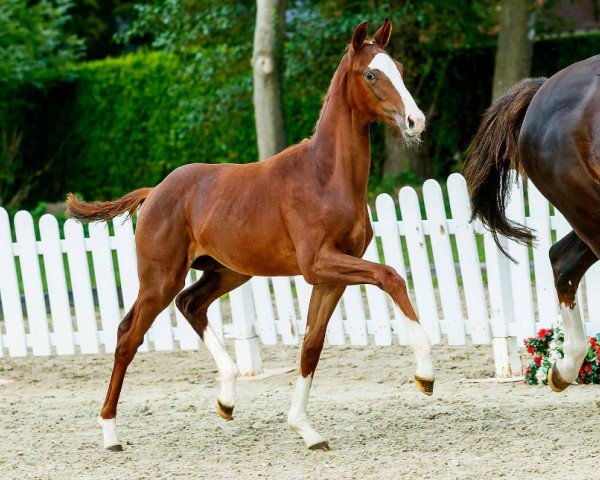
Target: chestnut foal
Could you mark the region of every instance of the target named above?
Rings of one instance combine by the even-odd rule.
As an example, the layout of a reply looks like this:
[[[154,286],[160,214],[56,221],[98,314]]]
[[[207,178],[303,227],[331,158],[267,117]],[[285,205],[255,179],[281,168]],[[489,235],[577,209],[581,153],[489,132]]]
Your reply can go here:
[[[350,45],[333,77],[313,136],[262,162],[242,165],[226,164],[190,164],[173,171],[156,188],[136,190],[113,202],[84,203],[69,195],[68,206],[71,217],[84,221],[107,221],[122,212],[133,213],[144,200],[136,227],[136,244],[140,289],[137,299],[119,327],[113,372],[99,422],[103,430],[105,447],[110,450],[122,450],[115,431],[116,408],[126,370],[155,317],[177,296],[176,305],[202,339],[217,363],[222,383],[216,410],[225,419],[231,418],[235,400],[235,382],[239,372],[207,321],[207,309],[214,300],[246,282],[253,276],[291,276],[301,274],[313,286],[298,376],[288,422],[311,449],[329,450],[326,439],[311,427],[306,414],[309,392],[323,345],[328,321],[347,285],[373,284],[386,291],[404,314],[417,362],[415,382],[426,395],[432,395],[434,379],[429,340],[419,322],[408,296],[405,282],[391,267],[363,260],[362,256],[373,235],[368,215],[366,199],[370,162],[369,123],[379,120],[397,127],[408,142],[415,142],[425,126],[425,118],[402,81],[402,66],[384,51],[393,29],[387,18],[382,26],[369,41],[366,21],[356,28]],[[203,275],[195,284],[180,293],[189,268],[203,270]]]

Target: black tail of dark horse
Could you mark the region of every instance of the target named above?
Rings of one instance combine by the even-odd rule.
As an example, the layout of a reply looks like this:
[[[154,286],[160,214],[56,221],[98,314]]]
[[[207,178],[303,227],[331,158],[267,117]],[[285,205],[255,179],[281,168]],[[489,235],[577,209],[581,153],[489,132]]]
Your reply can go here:
[[[485,112],[477,133],[469,148],[468,155],[463,168],[463,174],[466,180],[472,206],[472,220],[478,217],[491,232],[498,247],[507,257],[514,261],[500,243],[498,235],[502,235],[523,244],[531,244],[534,239],[532,232],[523,225],[511,221],[506,217],[505,210],[509,199],[510,189],[510,169],[519,169],[519,136],[524,117],[531,100],[546,79],[542,78],[530,78],[521,81],[514,86]]]

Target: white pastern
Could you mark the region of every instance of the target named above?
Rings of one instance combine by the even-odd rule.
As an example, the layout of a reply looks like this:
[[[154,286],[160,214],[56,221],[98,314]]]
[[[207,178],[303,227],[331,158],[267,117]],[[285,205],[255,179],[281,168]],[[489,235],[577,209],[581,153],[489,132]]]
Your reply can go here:
[[[556,361],[557,368],[562,378],[569,383],[575,382],[588,349],[584,331],[582,319],[577,305],[571,308],[561,303],[560,308],[563,322],[564,336],[564,342],[563,347],[564,357]]]
[[[377,69],[386,75],[399,93],[405,108],[405,120],[410,116],[416,121],[422,121],[424,126],[425,117],[423,113],[418,107],[412,96],[405,86],[401,75],[396,65],[390,56],[382,52],[374,56],[369,65],[369,69]]]
[[[435,375],[432,359],[430,342],[422,326],[419,322],[411,320],[408,317],[404,316],[404,320],[411,340],[411,345],[417,361],[417,370],[414,374],[424,379],[433,380]]]
[[[324,437],[312,428],[308,420],[306,412],[309,394],[313,379],[312,375],[305,377],[299,375],[296,384],[292,404],[288,416],[288,423],[293,430],[301,436],[309,447],[326,441]]]
[[[223,345],[210,325],[208,323],[203,335],[203,342],[213,357],[220,375],[221,383],[221,390],[218,397],[219,402],[225,406],[232,407],[235,405],[236,395],[235,385],[239,372],[237,366],[231,358]]]
[[[102,430],[104,447],[105,449],[116,446],[120,445],[120,442],[118,441],[116,433],[115,418],[111,419],[104,419],[98,415],[98,423]]]

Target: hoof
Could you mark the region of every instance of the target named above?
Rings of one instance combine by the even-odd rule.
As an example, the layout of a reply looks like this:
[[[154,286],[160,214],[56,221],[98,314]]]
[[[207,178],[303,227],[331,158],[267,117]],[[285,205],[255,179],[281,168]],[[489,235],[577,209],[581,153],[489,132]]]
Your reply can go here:
[[[330,451],[331,449],[327,441],[323,441],[316,444],[312,445],[308,447],[310,450],[317,451],[317,450],[324,451]]]
[[[415,375],[414,378],[417,386],[419,390],[423,393],[428,396],[432,396],[433,392],[434,379],[425,379]]]
[[[554,363],[551,369],[548,374],[548,383],[552,390],[556,392],[561,392],[571,385],[571,384],[563,379],[555,363]]]
[[[121,444],[115,444],[104,448],[108,451],[115,452],[119,452],[123,451],[123,449]]]
[[[231,420],[234,407],[230,407],[223,405],[218,399],[217,403],[216,410],[220,417],[226,420]]]

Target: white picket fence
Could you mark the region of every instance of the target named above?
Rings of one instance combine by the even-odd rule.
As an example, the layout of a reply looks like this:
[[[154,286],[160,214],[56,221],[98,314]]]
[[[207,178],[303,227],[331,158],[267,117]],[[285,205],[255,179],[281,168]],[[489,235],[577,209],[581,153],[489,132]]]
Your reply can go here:
[[[389,264],[407,279],[420,319],[433,343],[446,342],[451,345],[493,343],[497,376],[506,376],[521,372],[517,348],[525,337],[534,335],[538,328],[558,323],[559,315],[548,253],[554,231],[559,239],[571,230],[561,214],[551,215],[550,206],[531,183],[528,187],[528,213],[525,217],[525,201],[520,181],[515,183],[508,216],[536,229],[539,243],[533,251],[507,240],[508,251],[520,262],[513,265],[500,254],[489,233],[469,222],[470,208],[464,178],[455,173],[448,178],[446,202],[440,184],[430,179],[422,187],[426,216],[422,216],[417,192],[409,186],[401,189],[398,200],[402,219],[398,219],[393,198],[385,193],[376,198],[374,238],[364,258]],[[0,293],[3,315],[0,319],[0,355],[14,356],[114,352],[118,323],[134,301],[139,289],[132,222],[119,217],[113,221],[114,236],[104,224],[90,224],[88,237],[82,225],[70,219],[64,224],[64,238],[60,237],[57,220],[47,213],[39,221],[39,239],[30,213],[21,210],[13,217],[16,242],[12,240],[9,215],[0,207]],[[261,371],[260,344],[300,344],[308,308],[311,287],[300,277],[257,277],[209,307],[209,321],[222,338],[234,340],[237,359],[243,373],[250,374]],[[376,345],[409,344],[409,339],[396,306],[375,286],[350,286],[333,315],[326,335],[329,345]],[[141,351],[201,348],[198,337],[173,305],[161,313],[145,338]],[[580,305],[589,335],[600,331],[600,296],[588,294],[600,286],[600,268],[593,267],[587,274],[580,292]],[[196,279],[196,272],[189,272],[187,285]],[[119,301],[117,285],[121,287],[123,306]],[[96,284],[97,302],[94,301],[92,283]],[[449,204],[451,213],[448,217],[445,206]],[[481,234],[483,247],[476,240]]]

